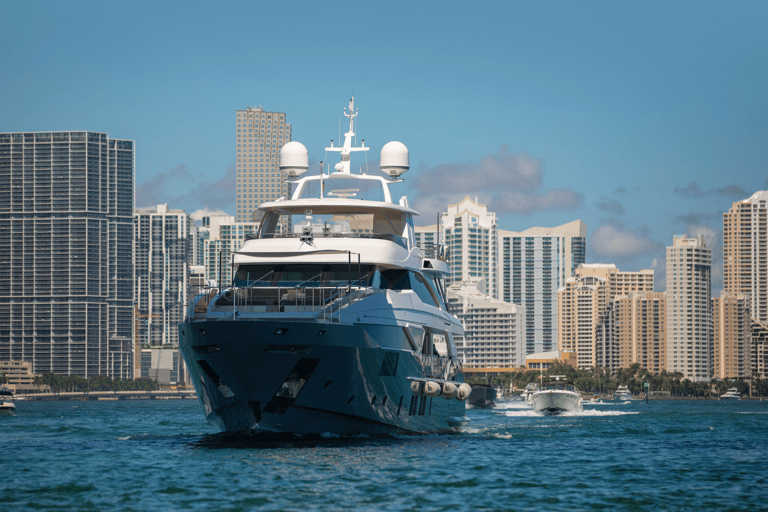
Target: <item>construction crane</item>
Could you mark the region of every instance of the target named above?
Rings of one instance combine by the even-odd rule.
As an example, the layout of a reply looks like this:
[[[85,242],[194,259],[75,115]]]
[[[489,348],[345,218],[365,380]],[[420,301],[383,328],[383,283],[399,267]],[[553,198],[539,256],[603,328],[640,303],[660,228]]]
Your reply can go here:
[[[143,318],[149,319],[156,318],[162,318],[163,315],[155,314],[149,314],[139,313],[139,306],[135,304],[134,315],[135,324],[134,333],[134,379],[137,379],[141,377],[141,348],[139,338],[140,319]]]

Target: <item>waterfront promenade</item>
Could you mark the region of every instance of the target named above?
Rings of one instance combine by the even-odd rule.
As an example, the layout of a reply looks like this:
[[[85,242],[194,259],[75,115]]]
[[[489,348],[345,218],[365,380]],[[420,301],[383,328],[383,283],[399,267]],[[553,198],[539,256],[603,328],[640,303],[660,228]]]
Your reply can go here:
[[[112,400],[164,400],[197,399],[194,389],[184,389],[182,390],[129,391],[103,391],[81,392],[40,393],[25,395],[17,395],[16,400],[47,401],[61,401],[72,400],[89,401]]]

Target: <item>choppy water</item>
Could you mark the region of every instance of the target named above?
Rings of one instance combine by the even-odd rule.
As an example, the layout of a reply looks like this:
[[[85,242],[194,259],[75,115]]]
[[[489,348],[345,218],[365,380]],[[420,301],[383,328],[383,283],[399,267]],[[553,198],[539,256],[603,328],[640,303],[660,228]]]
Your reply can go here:
[[[510,510],[755,510],[768,508],[768,402],[659,401],[587,406],[582,414],[557,417],[539,417],[521,403],[503,403],[495,410],[468,410],[471,424],[462,434],[423,437],[234,439],[215,434],[206,424],[196,401],[140,401],[132,402],[18,402],[15,417],[0,417],[0,510],[164,510]]]

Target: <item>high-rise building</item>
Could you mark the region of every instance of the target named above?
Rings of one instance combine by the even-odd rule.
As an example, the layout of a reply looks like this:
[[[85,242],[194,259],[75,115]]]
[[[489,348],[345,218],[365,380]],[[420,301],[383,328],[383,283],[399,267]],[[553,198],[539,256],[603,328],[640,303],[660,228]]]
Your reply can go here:
[[[85,377],[105,375],[115,378],[133,378],[133,261],[134,141],[110,139],[106,133],[72,131],[68,132],[0,133],[0,258],[4,263],[0,267],[0,360],[31,361],[35,374],[48,372]]]
[[[474,280],[453,283],[447,290],[447,298],[450,311],[460,319],[465,329],[464,338],[456,340],[457,353],[465,365],[476,368],[514,368],[524,366],[525,356],[522,335],[523,307],[494,299],[484,293],[484,280]]]
[[[497,290],[499,299],[524,306],[526,315],[524,327],[526,354],[557,350],[557,313],[558,289],[565,284],[566,279],[572,276],[579,265],[585,262],[587,227],[584,222],[577,220],[566,224],[551,228],[534,227],[521,232],[498,230],[498,257]]]
[[[713,377],[722,379],[751,377],[751,341],[752,327],[749,310],[749,297],[742,294],[735,294],[724,291],[721,296],[712,298],[713,334]]]
[[[236,222],[248,222],[260,220],[257,209],[261,203],[273,201],[290,193],[290,187],[279,169],[279,152],[283,145],[291,140],[291,125],[287,123],[285,113],[264,111],[262,107],[248,107],[247,109],[236,111],[236,172],[237,176],[236,193]]]
[[[259,222],[236,222],[232,216],[222,215],[213,215],[208,217],[203,217],[202,221],[207,230],[207,236],[204,240],[203,251],[203,263],[205,271],[205,281],[210,282],[215,282],[220,286],[228,286],[232,279],[231,270],[231,263],[233,254],[242,247],[248,235],[257,234]]]
[[[704,237],[689,238],[684,235],[674,235],[673,245],[666,248],[667,319],[667,364],[666,368],[668,372],[679,372],[692,381],[705,382],[711,379],[712,348],[711,343],[712,328],[711,303],[711,274],[712,258],[711,249],[707,247]]]
[[[768,325],[762,323],[754,319],[751,319],[751,368],[753,372],[757,374],[760,378],[764,378],[768,377]]]
[[[768,325],[768,191],[758,191],[747,199],[733,203],[731,209],[723,214],[723,280],[724,290],[732,293],[748,295],[750,299],[751,317]]]
[[[636,363],[654,374],[659,374],[666,369],[666,296],[665,292],[635,291],[615,297],[608,304],[606,331],[606,341],[604,348],[606,366],[611,369],[628,368]]]
[[[488,211],[487,206],[480,204],[466,196],[460,203],[448,206],[448,211],[441,215],[442,242],[448,247],[448,262],[452,275],[445,284],[467,280],[485,279],[488,295],[498,299],[496,273],[497,258],[496,215]],[[432,232],[422,230],[419,234],[426,242]]]
[[[153,208],[134,209],[135,259],[134,298],[136,307],[138,331],[135,335],[136,343],[152,346],[178,345],[177,325],[183,320],[187,303],[190,267],[193,255],[192,222],[188,214],[182,210],[169,209],[167,203]]]
[[[614,264],[581,264],[576,268],[575,276],[566,278],[564,285],[558,289],[557,318],[557,335],[559,352],[576,352],[578,368],[585,369],[596,367],[615,367],[614,353],[607,326],[610,301],[620,296],[625,296],[634,292],[653,292],[653,270],[642,270],[638,272],[620,272]]]
[[[483,278],[487,283],[487,293],[493,298],[524,306],[526,317],[524,323],[525,354],[550,351],[557,349],[557,291],[574,272],[579,265],[585,262],[587,225],[579,220],[552,228],[534,227],[519,233],[497,229],[496,215],[467,196],[459,204],[450,206],[447,213],[442,213],[439,233],[437,225],[417,226],[415,232],[417,245],[431,255],[436,245],[443,246],[452,274],[452,282]]]

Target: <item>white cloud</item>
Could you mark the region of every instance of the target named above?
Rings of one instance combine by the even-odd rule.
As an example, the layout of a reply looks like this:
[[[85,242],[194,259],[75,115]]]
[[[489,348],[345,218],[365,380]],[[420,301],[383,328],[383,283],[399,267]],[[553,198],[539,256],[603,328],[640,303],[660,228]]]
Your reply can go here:
[[[603,225],[593,232],[590,238],[590,243],[592,250],[598,257],[617,258],[630,258],[645,254],[649,254],[658,251],[662,245],[634,231],[622,229],[611,225]]]
[[[419,176],[410,184],[417,192],[413,202],[414,206],[421,205],[422,212],[428,215],[434,211],[444,211],[449,204],[453,204],[467,195],[471,197],[478,196],[483,203],[488,205],[490,210],[500,214],[510,213],[524,215],[546,210],[573,210],[582,206],[583,195],[567,188],[541,190],[543,178],[543,168],[542,161],[525,153],[510,154],[508,146],[503,145],[497,154],[484,155],[478,162],[456,163],[441,164],[433,168],[423,168]]]

